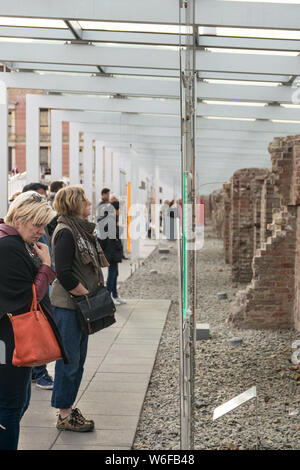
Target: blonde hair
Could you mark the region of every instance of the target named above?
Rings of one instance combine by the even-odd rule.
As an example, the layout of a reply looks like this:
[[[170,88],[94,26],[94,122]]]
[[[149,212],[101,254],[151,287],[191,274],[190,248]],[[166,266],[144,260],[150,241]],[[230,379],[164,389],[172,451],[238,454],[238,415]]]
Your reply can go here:
[[[15,192],[11,197],[9,200],[9,202],[11,202],[15,200],[17,196],[21,194],[21,191],[17,191],[19,192]]]
[[[9,208],[8,212],[4,220],[7,225],[13,226],[14,220],[17,217],[22,223],[31,222],[36,226],[46,225],[56,216],[56,212],[50,207],[46,199],[44,198],[38,193],[34,191],[27,191],[17,196],[11,204]]]
[[[53,203],[53,207],[56,212],[60,215],[75,216],[75,217],[79,215],[83,202],[88,202],[87,198],[82,187],[78,185],[79,186],[68,186],[60,189],[56,194]]]

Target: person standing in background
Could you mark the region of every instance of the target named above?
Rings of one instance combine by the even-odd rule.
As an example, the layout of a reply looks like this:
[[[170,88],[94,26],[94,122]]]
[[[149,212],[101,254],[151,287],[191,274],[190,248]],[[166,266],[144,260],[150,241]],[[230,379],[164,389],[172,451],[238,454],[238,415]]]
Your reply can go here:
[[[59,189],[60,189],[66,186],[65,182],[63,181],[55,181],[50,184],[50,193],[49,202],[51,206],[53,205],[53,201],[55,196]]]
[[[51,183],[50,188],[50,192],[49,203],[52,207],[55,196],[58,191],[62,188],[66,186],[65,182],[63,181],[55,181]],[[49,243],[51,247],[51,238],[57,224],[58,216],[57,216],[47,225],[47,229],[49,237]]]
[[[126,304],[125,300],[119,296],[117,289],[117,280],[119,272],[118,267],[118,263],[121,263],[123,258],[123,247],[120,238],[119,215],[119,202],[115,195],[109,203],[106,202],[106,211],[107,215],[102,215],[101,221],[101,225],[99,229],[100,235],[100,243],[106,258],[109,263],[107,280],[106,285],[107,289],[110,293],[113,301],[115,305]],[[104,237],[104,232],[108,236]],[[107,225],[103,223],[107,221]],[[111,230],[113,225],[114,230]]]

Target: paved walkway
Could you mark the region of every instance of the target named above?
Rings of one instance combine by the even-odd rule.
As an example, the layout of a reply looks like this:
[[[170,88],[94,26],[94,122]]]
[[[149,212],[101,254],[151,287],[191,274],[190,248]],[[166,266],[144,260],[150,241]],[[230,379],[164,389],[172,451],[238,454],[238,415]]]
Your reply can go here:
[[[55,450],[130,449],[133,443],[139,419],[155,360],[158,347],[170,304],[170,300],[141,300],[129,299],[126,305],[118,306],[116,314],[117,322],[111,327],[90,336],[87,358],[83,378],[77,399],[76,405],[87,418],[95,420],[95,431],[90,433],[80,433],[64,432],[56,430],[57,410],[50,407],[51,391],[42,390],[32,384],[32,394],[30,406],[22,421],[19,445],[19,450]],[[130,274],[127,260],[120,268],[120,280],[124,281]],[[150,254],[157,244],[145,243],[142,250],[145,257]],[[49,374],[54,375],[54,363],[48,365]]]

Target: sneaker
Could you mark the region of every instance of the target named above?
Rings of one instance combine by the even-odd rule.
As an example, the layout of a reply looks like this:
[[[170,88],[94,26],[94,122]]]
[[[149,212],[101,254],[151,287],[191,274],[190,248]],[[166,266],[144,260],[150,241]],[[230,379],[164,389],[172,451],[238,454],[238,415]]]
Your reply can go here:
[[[94,421],[85,419],[78,408],[73,409],[70,415],[63,419],[59,414],[56,429],[63,430],[77,432],[88,432],[94,430]]]
[[[36,386],[40,388],[48,390],[52,390],[53,388],[53,380],[51,376],[50,376],[47,371],[43,376],[37,379],[36,380]]]
[[[121,303],[118,299],[113,297],[114,296],[111,296],[113,301],[116,306],[119,305],[121,305]]]
[[[122,299],[119,295],[115,300],[116,300],[120,303],[122,304],[126,304],[127,303],[126,300]]]

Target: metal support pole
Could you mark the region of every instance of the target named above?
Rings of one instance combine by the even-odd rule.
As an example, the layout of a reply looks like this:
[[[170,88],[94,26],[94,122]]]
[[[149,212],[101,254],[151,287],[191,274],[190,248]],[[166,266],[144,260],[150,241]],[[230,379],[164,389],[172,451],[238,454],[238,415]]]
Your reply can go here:
[[[181,252],[181,267],[180,330],[181,334],[180,345],[180,375],[181,397],[181,450],[190,450],[194,448],[194,387],[195,365],[195,344],[196,322],[195,312],[196,304],[196,258],[194,233],[195,235],[195,153],[196,93],[195,52],[195,0],[179,1],[180,19],[180,24],[192,29],[193,34],[185,36],[180,36],[180,48],[181,105],[182,154],[181,165],[182,191],[182,227]],[[181,38],[184,37],[184,45]]]

